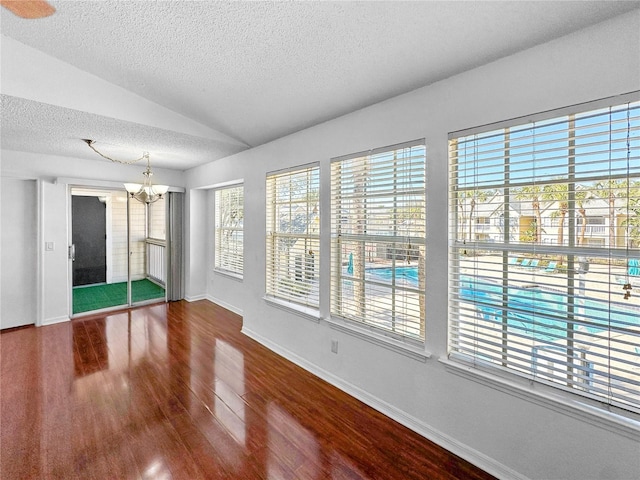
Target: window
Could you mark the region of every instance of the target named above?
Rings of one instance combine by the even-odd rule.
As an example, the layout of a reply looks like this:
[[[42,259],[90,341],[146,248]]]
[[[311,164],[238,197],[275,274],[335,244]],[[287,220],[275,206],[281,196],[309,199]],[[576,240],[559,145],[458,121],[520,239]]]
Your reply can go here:
[[[334,159],[331,163],[332,233],[332,263],[331,312],[333,316],[365,324],[381,332],[421,341],[425,339],[425,190],[426,166],[424,141],[418,141],[368,152]]]
[[[267,255],[267,296],[301,305],[318,308],[319,258],[319,166],[315,165],[303,167],[288,171],[272,173],[267,176]]]
[[[225,188],[215,189],[215,269],[242,276],[243,272],[243,185]]]
[[[450,319],[449,346],[450,356],[490,370],[500,369],[632,411],[640,411],[640,182],[640,105],[636,96],[631,103],[603,108],[603,102],[576,110],[542,114],[535,121],[450,136]],[[476,240],[472,230],[483,211],[501,219],[488,233],[490,239]]]

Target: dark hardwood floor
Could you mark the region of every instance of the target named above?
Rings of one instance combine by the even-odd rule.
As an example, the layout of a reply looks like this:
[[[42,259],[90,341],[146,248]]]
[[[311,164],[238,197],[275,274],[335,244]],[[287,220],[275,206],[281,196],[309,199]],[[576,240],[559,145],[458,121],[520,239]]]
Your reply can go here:
[[[240,333],[242,318],[207,301],[162,304],[81,319],[48,327],[19,329],[0,334],[1,377],[0,382],[0,477],[4,480],[40,478],[79,479],[399,479],[483,479],[493,478],[272,352]]]

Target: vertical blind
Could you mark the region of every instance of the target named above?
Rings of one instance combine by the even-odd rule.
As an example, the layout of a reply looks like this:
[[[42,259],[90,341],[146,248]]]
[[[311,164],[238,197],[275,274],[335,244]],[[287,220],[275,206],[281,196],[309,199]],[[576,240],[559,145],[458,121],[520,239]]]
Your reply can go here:
[[[299,167],[293,170],[267,174],[267,210],[266,214],[267,224],[266,254],[267,268],[266,288],[267,296],[301,305],[318,308],[319,298],[318,288],[319,284],[320,249],[319,224],[320,216],[319,203],[319,165]]]
[[[166,237],[168,251],[167,262],[168,260],[167,271],[168,280],[166,288],[167,294],[167,300],[172,301],[181,300],[184,296],[185,275],[184,260],[184,194],[180,192],[168,192],[168,217]]]
[[[383,148],[367,153],[331,159],[331,220],[332,252],[331,315],[362,323],[388,334],[423,341],[425,336],[424,326],[425,310],[425,260],[426,150],[423,140]]]
[[[215,190],[215,259],[214,264],[216,269],[239,275],[243,275],[243,222],[244,216],[243,203],[243,195],[244,187],[240,185]]]
[[[544,383],[634,411],[640,411],[640,105],[636,94],[624,98],[627,103],[608,106],[583,106],[570,113],[549,113],[537,121],[450,136],[450,322],[449,355],[482,366],[510,371]]]

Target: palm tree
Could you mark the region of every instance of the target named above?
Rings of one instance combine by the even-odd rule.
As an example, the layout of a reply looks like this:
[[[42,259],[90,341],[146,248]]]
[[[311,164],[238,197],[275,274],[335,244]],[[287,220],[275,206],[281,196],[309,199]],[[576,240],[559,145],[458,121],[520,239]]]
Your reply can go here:
[[[630,247],[635,248],[640,246],[640,180],[636,180],[631,183],[629,191],[628,207],[629,207],[628,215],[623,224],[627,227],[629,237]]]
[[[551,216],[559,217],[558,224],[557,242],[561,247],[564,242],[564,221],[568,211],[568,184],[550,184],[544,186],[541,197],[541,200],[557,202],[558,210]]]
[[[589,201],[589,198],[586,191],[576,191],[575,194],[575,201],[578,208],[577,209],[578,213],[581,217],[581,226],[577,244],[580,245],[584,245],[585,241],[585,237],[587,221],[585,204]]]
[[[518,200],[531,200],[535,219],[532,226],[535,228],[534,233],[532,236],[533,241],[537,243],[541,243],[542,228],[542,223],[540,207],[540,199],[543,189],[538,185],[528,185],[514,189],[515,197]]]
[[[460,223],[463,240],[467,236],[467,232],[465,232],[465,223],[468,222],[468,242],[472,242],[473,228],[472,230],[474,212],[477,204],[486,202],[490,196],[495,192],[491,190],[465,190],[458,193],[458,203],[461,212]],[[469,207],[469,214],[465,216],[465,207],[468,201]]]
[[[607,199],[609,206],[609,247],[613,247],[616,246],[616,216],[615,212],[616,204],[618,199],[626,199],[627,195],[627,180],[608,179],[597,183],[594,190],[594,194],[600,198]]]

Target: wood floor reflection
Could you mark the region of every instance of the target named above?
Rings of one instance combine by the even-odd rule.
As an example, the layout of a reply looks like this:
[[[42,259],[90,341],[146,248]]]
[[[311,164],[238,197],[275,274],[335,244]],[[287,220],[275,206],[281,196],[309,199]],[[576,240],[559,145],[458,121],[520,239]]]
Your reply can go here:
[[[475,479],[493,478],[277,355],[241,334],[241,318],[207,301],[161,304],[44,327],[19,329],[0,335],[1,378],[0,457],[0,476],[3,480],[52,478],[69,479],[396,479]]]

